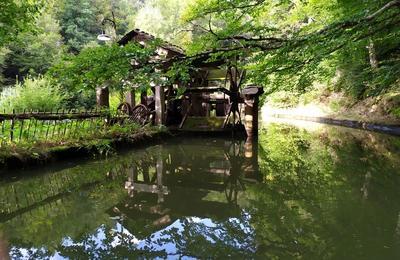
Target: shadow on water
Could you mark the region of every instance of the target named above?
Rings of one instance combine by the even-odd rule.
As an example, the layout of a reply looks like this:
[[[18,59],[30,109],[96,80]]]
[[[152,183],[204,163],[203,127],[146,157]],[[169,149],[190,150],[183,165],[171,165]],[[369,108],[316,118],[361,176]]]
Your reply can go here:
[[[0,182],[0,259],[9,255],[13,258],[67,258],[180,257],[184,256],[198,258],[206,256],[215,257],[267,258],[392,259],[400,256],[400,150],[399,139],[381,135],[336,127],[326,127],[313,131],[286,124],[268,124],[260,133],[259,140],[251,141],[216,138],[176,138],[157,146],[136,150],[110,159],[87,162],[62,169],[49,169],[41,174]]]

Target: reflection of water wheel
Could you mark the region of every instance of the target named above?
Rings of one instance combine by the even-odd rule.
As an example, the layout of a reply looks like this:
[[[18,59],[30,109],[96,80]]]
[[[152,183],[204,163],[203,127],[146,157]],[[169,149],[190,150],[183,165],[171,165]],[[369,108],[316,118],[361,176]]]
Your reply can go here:
[[[242,177],[242,167],[244,162],[243,146],[241,141],[237,141],[233,140],[229,146],[225,151],[225,158],[229,161],[230,167],[230,171],[229,175],[225,177],[224,181],[226,198],[229,203],[237,204],[238,195],[240,191],[245,191],[245,186]]]
[[[121,103],[117,108],[118,115],[119,114],[131,115],[132,111],[132,108],[130,104],[125,102],[123,103]]]
[[[132,109],[131,112],[130,120],[131,120],[134,122],[139,124],[140,125],[144,125],[149,121],[150,113],[149,109],[144,105],[143,104],[139,104]]]

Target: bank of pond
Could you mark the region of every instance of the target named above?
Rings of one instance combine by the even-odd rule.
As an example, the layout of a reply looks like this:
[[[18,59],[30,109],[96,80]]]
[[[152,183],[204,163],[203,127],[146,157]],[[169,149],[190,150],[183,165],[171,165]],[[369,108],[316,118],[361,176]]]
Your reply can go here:
[[[222,137],[171,137],[151,146],[121,151],[118,155],[95,160],[79,159],[30,170],[10,171],[0,179],[0,246],[1,258],[8,255],[13,259],[43,258],[70,259],[182,257],[195,258],[213,257],[248,258],[363,259],[398,259],[400,255],[400,139],[392,136],[341,127],[310,123],[298,125],[287,122],[272,122],[261,126],[258,140],[235,139]]]

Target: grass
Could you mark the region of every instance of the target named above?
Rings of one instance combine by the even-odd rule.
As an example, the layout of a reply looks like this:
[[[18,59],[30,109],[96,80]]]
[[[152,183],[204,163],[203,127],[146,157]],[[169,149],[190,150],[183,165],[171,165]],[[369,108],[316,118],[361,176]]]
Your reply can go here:
[[[106,156],[114,152],[113,144],[115,141],[130,142],[134,142],[142,138],[151,136],[158,133],[167,131],[165,128],[156,127],[148,125],[141,127],[138,125],[132,123],[123,125],[115,124],[111,126],[102,128],[97,131],[85,131],[85,128],[73,137],[60,139],[56,138],[47,140],[40,140],[29,142],[10,143],[12,142],[3,143],[0,150],[0,165],[5,165],[10,158],[16,159],[21,162],[32,161],[46,161],[55,153],[64,151],[73,148],[89,151],[94,154],[98,154]]]

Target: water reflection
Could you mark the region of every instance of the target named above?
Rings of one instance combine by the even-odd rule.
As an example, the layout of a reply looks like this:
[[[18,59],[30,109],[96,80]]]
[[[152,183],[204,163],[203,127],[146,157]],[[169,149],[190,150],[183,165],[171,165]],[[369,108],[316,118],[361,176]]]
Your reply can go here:
[[[327,127],[312,131],[289,125],[272,124],[261,131],[258,142],[217,138],[178,138],[150,148],[132,151],[114,158],[89,162],[62,169],[48,169],[31,177],[5,179],[0,182],[0,259],[9,254],[15,259],[42,258],[71,259],[180,257],[195,258],[209,257],[254,258],[299,258],[314,259],[329,258],[392,259],[400,257],[400,189],[400,139],[377,134],[334,127]]]
[[[258,171],[257,146],[254,140],[246,140],[246,142],[238,140],[228,141],[221,139],[215,139],[205,145],[202,143],[188,146],[184,145],[178,145],[172,149],[169,147],[158,146],[152,156],[146,157],[154,160],[152,161],[142,159],[128,169],[129,174],[128,181],[125,182],[125,186],[131,198],[137,197],[139,193],[148,193],[157,195],[157,204],[163,203],[167,195],[170,195],[172,189],[179,189],[179,187],[201,189],[209,191],[224,191],[226,199],[229,203],[237,204],[238,193],[245,190],[245,182],[258,182],[260,176]],[[199,152],[203,148],[207,148],[207,151]],[[167,188],[171,185],[171,189]]]
[[[0,190],[4,197],[0,216],[1,228],[7,234],[8,240],[12,240],[10,253],[13,258],[44,257],[54,257],[58,258],[85,255],[95,258],[145,253],[149,256],[164,256],[168,255],[193,256],[207,253],[207,248],[216,244],[227,253],[234,247],[241,254],[243,248],[254,251],[254,245],[248,245],[252,234],[248,221],[249,217],[239,206],[240,193],[244,192],[246,184],[256,182],[259,177],[257,156],[252,143],[247,143],[243,140],[209,139],[192,140],[188,145],[184,139],[134,152],[110,161],[94,162],[68,169],[49,173],[9,183],[3,183]],[[47,230],[54,230],[55,234],[47,234]],[[242,233],[243,242],[237,235]]]

